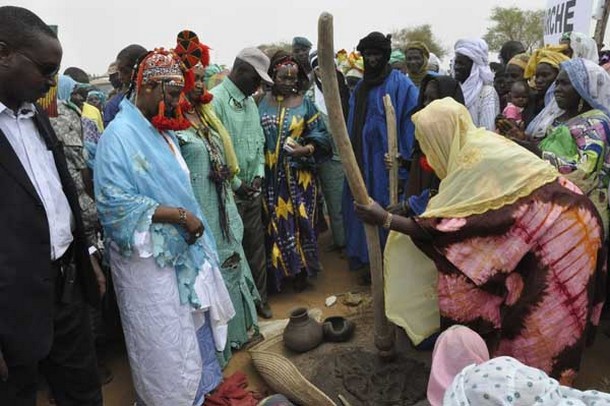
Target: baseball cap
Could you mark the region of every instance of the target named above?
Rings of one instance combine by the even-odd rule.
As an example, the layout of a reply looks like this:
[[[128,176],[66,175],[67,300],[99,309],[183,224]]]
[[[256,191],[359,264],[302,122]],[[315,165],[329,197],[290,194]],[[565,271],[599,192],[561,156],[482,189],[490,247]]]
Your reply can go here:
[[[109,65],[107,73],[108,75],[109,76],[113,74],[118,73],[118,69],[117,64],[116,62],[113,62]]]
[[[237,58],[247,63],[252,66],[259,75],[263,81],[271,85],[273,84],[273,81],[269,75],[268,76],[268,72],[270,65],[270,61],[268,57],[259,49],[254,47],[249,47],[251,48],[246,48],[239,52]]]

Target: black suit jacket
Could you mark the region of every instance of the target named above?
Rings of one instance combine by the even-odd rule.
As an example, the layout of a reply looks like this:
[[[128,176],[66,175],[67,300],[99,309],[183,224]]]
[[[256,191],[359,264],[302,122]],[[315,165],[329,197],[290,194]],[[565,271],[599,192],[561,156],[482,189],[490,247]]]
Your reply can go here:
[[[4,133],[0,129],[0,346],[8,365],[26,365],[43,359],[50,351],[53,335],[53,315],[57,288],[51,264],[49,227],[44,207],[26,172]],[[76,189],[68,171],[62,144],[58,140],[46,115],[39,109],[34,119],[39,132],[52,152],[65,194],[69,202],[75,221],[74,241],[70,252],[76,265],[75,283],[69,286],[81,287],[88,303],[95,304],[100,300],[95,277],[89,258],[88,249]]]

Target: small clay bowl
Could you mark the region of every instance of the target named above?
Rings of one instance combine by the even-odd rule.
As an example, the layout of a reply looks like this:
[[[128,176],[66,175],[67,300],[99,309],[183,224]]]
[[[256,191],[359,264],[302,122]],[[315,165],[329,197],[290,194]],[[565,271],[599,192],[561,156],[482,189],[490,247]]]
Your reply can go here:
[[[325,341],[330,342],[344,342],[349,340],[352,336],[354,332],[355,326],[353,322],[343,317],[337,316],[333,316],[325,319],[323,323],[323,332]]]

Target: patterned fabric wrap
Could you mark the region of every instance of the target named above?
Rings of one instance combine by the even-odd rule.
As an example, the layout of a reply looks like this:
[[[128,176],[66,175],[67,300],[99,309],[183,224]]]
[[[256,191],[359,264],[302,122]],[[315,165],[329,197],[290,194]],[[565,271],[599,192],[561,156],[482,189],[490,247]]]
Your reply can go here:
[[[542,158],[550,162],[558,171],[575,184],[589,197],[598,209],[604,225],[605,234],[607,235],[609,226],[608,194],[607,190],[610,182],[610,149],[608,145],[608,136],[610,136],[610,118],[599,110],[591,110],[572,119],[567,122],[554,125],[548,130],[547,136],[537,145],[542,152]]]
[[[593,204],[575,185],[562,177],[554,182],[541,187],[530,195],[500,209],[464,218],[417,218],[417,224],[432,237],[430,241],[414,240],[415,244],[434,261],[439,272],[437,289],[442,329],[458,323],[475,331],[485,339],[492,357],[511,356],[526,364],[544,371],[565,384],[571,384],[577,373],[586,342],[593,326],[598,325],[605,296],[605,261],[601,221]]]
[[[265,134],[265,178],[264,219],[266,230],[267,267],[275,281],[278,291],[284,277],[295,275],[305,269],[311,276],[320,269],[315,225],[317,217],[316,203],[318,198],[318,188],[316,180],[316,165],[328,160],[332,154],[331,143],[319,114],[312,102],[305,97],[301,105],[291,108],[271,106],[266,97],[259,107],[262,126]],[[305,158],[291,158],[283,148],[288,137],[301,144],[313,144],[315,148],[314,156]]]

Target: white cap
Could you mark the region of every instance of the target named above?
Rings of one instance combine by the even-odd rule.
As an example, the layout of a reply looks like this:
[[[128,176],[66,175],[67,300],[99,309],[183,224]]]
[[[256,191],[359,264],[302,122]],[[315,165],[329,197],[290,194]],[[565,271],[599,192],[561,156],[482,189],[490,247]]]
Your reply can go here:
[[[263,81],[271,85],[273,84],[273,80],[271,78],[268,74],[268,72],[270,65],[270,61],[268,57],[259,49],[254,47],[249,47],[251,48],[246,48],[239,52],[237,58],[247,63],[253,67]]]

